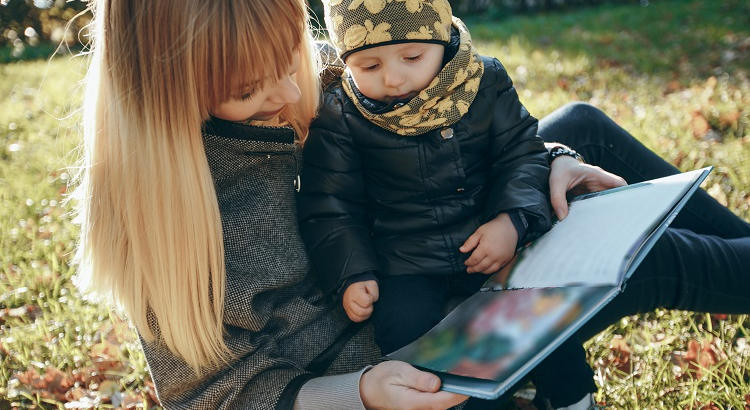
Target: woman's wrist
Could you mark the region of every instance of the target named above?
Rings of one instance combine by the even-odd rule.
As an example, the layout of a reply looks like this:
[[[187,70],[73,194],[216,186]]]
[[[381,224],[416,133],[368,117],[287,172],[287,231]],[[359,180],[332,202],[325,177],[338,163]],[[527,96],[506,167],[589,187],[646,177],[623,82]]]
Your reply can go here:
[[[563,145],[558,145],[551,147],[548,151],[548,161],[550,164],[557,158],[561,156],[568,156],[576,159],[581,163],[585,163],[584,157],[577,152],[573,149]]]

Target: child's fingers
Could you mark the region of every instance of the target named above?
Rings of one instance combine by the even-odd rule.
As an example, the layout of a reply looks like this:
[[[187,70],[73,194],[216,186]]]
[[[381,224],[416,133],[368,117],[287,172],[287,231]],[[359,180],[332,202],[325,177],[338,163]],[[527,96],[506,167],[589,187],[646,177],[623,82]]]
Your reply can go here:
[[[489,256],[487,256],[475,265],[471,267],[472,271],[472,272],[476,272],[487,273],[488,268],[497,261],[493,258]]]
[[[379,288],[377,282],[373,281],[368,281],[365,285],[368,294],[370,295],[372,303],[376,302],[379,298]]]
[[[358,292],[352,299],[353,303],[357,305],[362,308],[366,308],[372,305],[373,301],[371,295],[364,291],[360,292]]]
[[[355,310],[353,306],[355,305],[351,304],[346,304],[346,302],[343,306],[346,314],[349,319],[355,322],[357,322],[361,321],[361,317],[360,316]]]
[[[351,311],[353,315],[350,315],[350,319],[356,322],[360,322],[365,320],[371,316],[373,309],[371,305],[369,308],[362,308],[356,305],[352,307]]]
[[[479,246],[480,247],[475,248],[469,258],[465,261],[465,265],[469,267],[473,267],[487,256],[486,251],[483,247]]]
[[[467,253],[469,252],[476,247],[479,243],[482,235],[477,232],[475,232],[469,237],[459,249],[462,253]]]

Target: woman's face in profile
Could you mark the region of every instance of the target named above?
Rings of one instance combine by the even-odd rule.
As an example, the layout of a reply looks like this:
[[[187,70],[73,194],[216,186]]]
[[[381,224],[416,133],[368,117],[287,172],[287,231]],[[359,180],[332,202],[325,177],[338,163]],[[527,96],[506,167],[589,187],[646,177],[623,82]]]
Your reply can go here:
[[[296,73],[300,64],[300,58],[299,53],[295,53],[294,59],[283,77],[278,80],[260,81],[253,84],[238,84],[232,98],[220,104],[212,111],[212,115],[218,118],[230,121],[261,120],[270,120],[274,118],[288,105],[299,101],[301,94],[296,82]]]

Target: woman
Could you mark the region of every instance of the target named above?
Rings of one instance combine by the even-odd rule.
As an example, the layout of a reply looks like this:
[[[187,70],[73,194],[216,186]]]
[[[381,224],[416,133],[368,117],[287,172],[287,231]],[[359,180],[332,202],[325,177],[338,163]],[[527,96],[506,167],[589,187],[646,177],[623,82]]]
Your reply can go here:
[[[94,2],[93,51],[84,108],[84,164],[78,190],[82,233],[78,256],[82,273],[99,295],[117,303],[129,316],[139,333],[160,400],[167,408],[354,408],[446,408],[460,403],[466,397],[439,391],[439,378],[399,362],[376,363],[379,354],[372,341],[371,328],[348,324],[341,308],[325,299],[308,275],[307,256],[297,233],[294,188],[297,172],[297,145],[302,142],[316,108],[319,84],[304,0],[204,1],[199,0],[161,1],[101,0]],[[618,178],[573,164],[560,179],[582,177],[583,186],[615,186]],[[243,120],[257,120],[261,123],[235,122],[237,112]]]

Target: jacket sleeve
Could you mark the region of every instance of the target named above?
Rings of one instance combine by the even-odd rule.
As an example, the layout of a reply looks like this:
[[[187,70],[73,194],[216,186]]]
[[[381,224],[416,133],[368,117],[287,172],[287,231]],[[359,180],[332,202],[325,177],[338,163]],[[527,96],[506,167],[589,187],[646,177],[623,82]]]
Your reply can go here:
[[[334,376],[315,377],[315,375],[300,368],[288,359],[275,354],[268,349],[262,348],[216,370],[208,371],[198,376],[191,371],[185,362],[170,352],[164,344],[158,340],[147,342],[141,338],[141,343],[148,362],[150,372],[162,407],[170,409],[288,409],[299,408],[299,403],[311,403],[324,402],[333,408],[361,408],[359,395],[358,382],[361,371]],[[320,386],[331,386],[331,381],[338,381],[338,386],[325,392]],[[232,346],[232,337],[228,334],[227,343]],[[302,388],[309,384],[309,388]]]
[[[548,196],[549,167],[546,150],[543,141],[537,134],[538,122],[522,105],[510,78],[498,60],[492,59],[489,63],[485,59],[485,74],[495,75],[494,90],[487,90],[496,93],[492,115],[490,153],[491,157],[490,174],[491,186],[488,194],[483,217],[486,222],[501,213],[516,209],[521,211],[528,224],[527,238],[535,237],[547,231],[551,226],[551,207]]]
[[[293,408],[293,400],[284,399],[284,395],[290,392],[295,395],[305,381],[312,378],[310,374],[286,360],[260,348],[255,351],[217,369],[204,371],[201,375],[196,375],[183,360],[171,352],[161,340],[146,341],[141,337],[141,343],[149,366],[149,370],[162,406],[168,409],[192,409],[197,408],[230,409],[250,408],[257,409],[268,409]],[[226,338],[227,343],[231,346],[233,338],[230,331]]]
[[[301,176],[301,189],[298,204],[300,231],[307,247],[313,270],[320,281],[324,292],[335,292],[346,279],[365,272],[378,270],[377,258],[372,244],[366,209],[366,194],[363,179],[362,162],[344,121],[340,102],[328,94],[318,117],[313,123],[304,147],[304,158]]]

